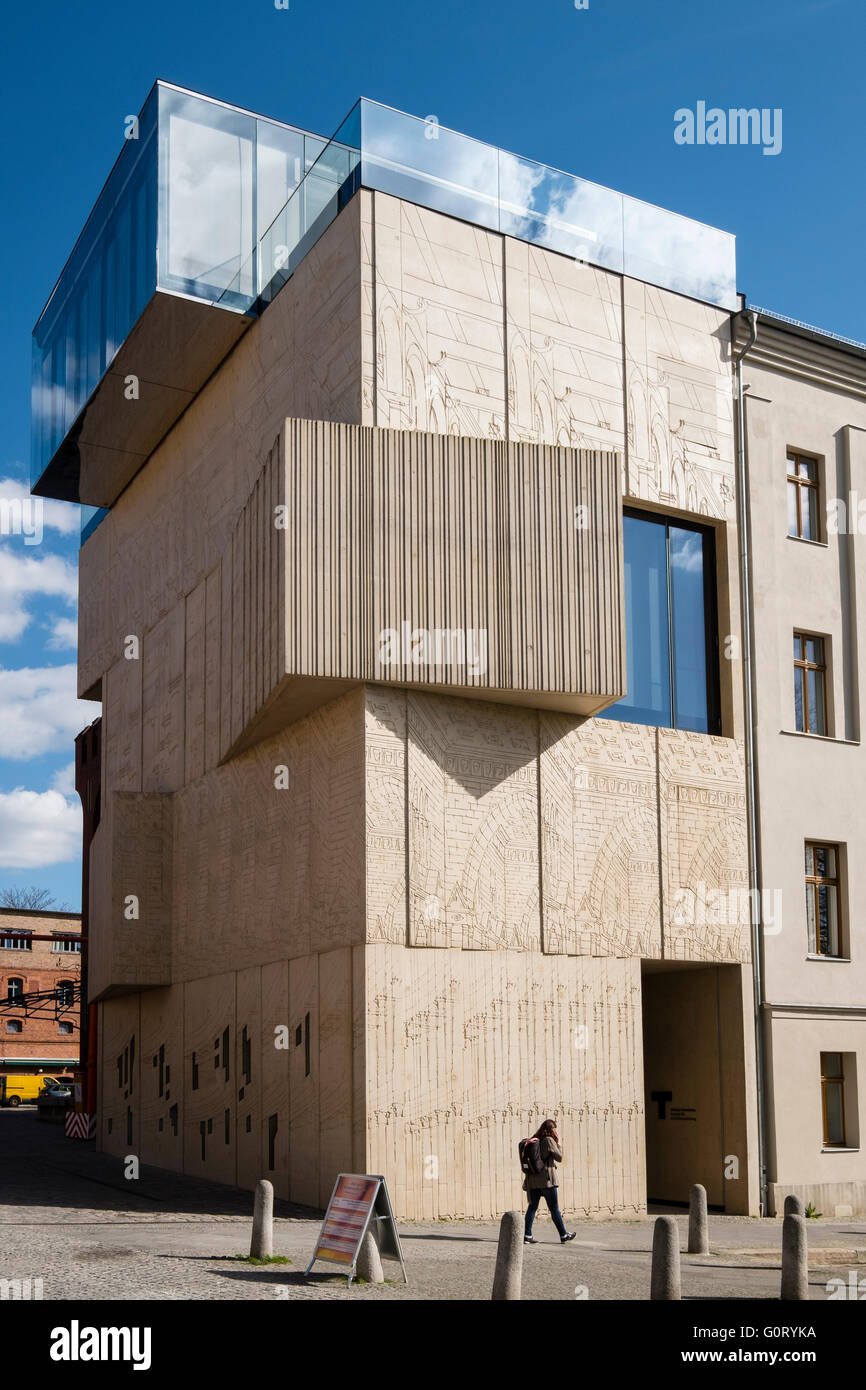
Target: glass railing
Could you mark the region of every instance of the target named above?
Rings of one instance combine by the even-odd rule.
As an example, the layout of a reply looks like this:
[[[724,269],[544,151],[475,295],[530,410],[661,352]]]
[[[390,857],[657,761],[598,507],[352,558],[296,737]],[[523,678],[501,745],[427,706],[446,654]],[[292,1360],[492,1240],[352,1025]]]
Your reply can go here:
[[[32,474],[34,485],[66,440],[74,440],[83,409],[155,291],[163,289],[248,315],[267,305],[360,185],[733,311],[737,308],[734,236],[447,129],[365,99],[358,101],[331,141],[158,82],[143,108],[135,137],[128,140],[34,330]],[[90,512],[82,521],[91,530],[100,517]]]
[[[33,332],[31,475],[34,486],[66,440],[75,439],[83,410],[157,290],[168,291],[244,313],[253,311],[259,289],[255,253],[262,234],[330,142],[320,137],[162,83],[155,84],[134,126],[130,122],[122,150]],[[90,508],[82,518],[83,527],[93,529],[95,514]]]
[[[509,153],[426,121],[362,99],[359,109],[362,184],[478,224],[730,310],[738,308],[735,283],[735,239],[732,235],[536,162]]]
[[[35,485],[93,392],[154,291],[156,283],[156,136],[157,92],[152,91],[139,117],[136,139],[128,139],[33,331],[31,430],[32,481]]]
[[[243,297],[252,283],[256,284],[259,309],[267,305],[295,271],[297,266],[359,186],[360,151],[352,141],[356,134],[355,126],[350,117],[330,141],[325,143],[303,178],[267,228],[250,256],[217,302],[230,304]]]
[[[362,185],[441,212],[732,311],[737,308],[734,236],[722,231],[439,126],[361,98],[259,241],[256,252],[226,290],[229,300],[246,292],[257,268],[261,302],[268,303],[357,186]]]

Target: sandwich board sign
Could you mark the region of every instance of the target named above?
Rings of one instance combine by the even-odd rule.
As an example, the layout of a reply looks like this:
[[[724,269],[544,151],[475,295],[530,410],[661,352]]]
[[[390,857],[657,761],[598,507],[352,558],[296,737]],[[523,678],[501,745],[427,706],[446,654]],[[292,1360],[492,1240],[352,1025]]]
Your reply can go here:
[[[336,1180],[318,1237],[314,1253],[305,1271],[306,1278],[316,1260],[334,1263],[345,1268],[348,1280],[347,1287],[351,1285],[363,1240],[372,1223],[376,1223],[375,1234],[381,1258],[400,1261],[404,1282],[408,1283],[403,1256],[384,1177],[380,1175],[339,1174]]]

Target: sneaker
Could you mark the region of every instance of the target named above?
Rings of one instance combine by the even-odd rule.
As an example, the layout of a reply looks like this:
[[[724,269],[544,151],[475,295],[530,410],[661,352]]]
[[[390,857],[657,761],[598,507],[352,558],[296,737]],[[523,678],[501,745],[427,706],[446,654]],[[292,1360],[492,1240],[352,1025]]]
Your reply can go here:
[[[524,1236],[524,1244],[534,1244],[538,1243],[534,1237],[530,1236]]]
[[[567,1233],[567,1234],[561,1238],[561,1243],[566,1243],[576,1238],[576,1232]]]

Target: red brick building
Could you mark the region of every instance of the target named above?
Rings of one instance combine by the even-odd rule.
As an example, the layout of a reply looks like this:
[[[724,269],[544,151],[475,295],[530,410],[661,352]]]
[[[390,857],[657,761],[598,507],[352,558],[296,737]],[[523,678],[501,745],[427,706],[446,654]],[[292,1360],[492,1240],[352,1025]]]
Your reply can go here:
[[[79,1064],[80,1041],[81,917],[72,913],[0,908],[0,933],[15,933],[0,938],[0,1074],[68,1072]]]

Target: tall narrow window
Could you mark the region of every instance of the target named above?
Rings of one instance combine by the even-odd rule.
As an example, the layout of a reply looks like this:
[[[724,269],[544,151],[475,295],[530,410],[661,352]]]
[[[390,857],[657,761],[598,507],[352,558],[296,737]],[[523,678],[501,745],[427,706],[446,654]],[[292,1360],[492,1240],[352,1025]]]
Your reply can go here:
[[[714,536],[711,529],[627,510],[623,517],[628,695],[605,711],[603,716],[658,726],[713,733],[720,732]]]
[[[818,511],[818,491],[817,460],[789,452],[787,459],[788,533],[792,537],[808,540],[819,540]]]
[[[19,1000],[23,992],[23,979],[16,977],[10,977],[8,981],[7,992],[7,1001],[12,1002]]]
[[[828,732],[825,683],[826,673],[824,639],[807,634],[794,632],[794,685],[796,729],[801,732],[824,735]]]
[[[846,1147],[845,1106],[843,1058],[840,1052],[821,1052],[821,1076],[824,1141],[825,1146]]]
[[[837,846],[807,843],[805,847],[805,866],[806,906],[809,953],[837,957],[842,956],[838,892],[838,870],[839,854]]]

